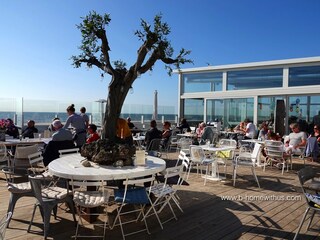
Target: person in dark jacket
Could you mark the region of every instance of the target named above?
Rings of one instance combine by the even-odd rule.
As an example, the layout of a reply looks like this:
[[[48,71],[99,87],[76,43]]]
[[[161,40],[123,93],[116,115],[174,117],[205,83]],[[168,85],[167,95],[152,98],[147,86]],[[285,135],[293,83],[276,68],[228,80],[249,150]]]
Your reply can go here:
[[[151,120],[150,124],[150,128],[146,133],[145,139],[145,143],[148,150],[148,147],[150,143],[153,139],[161,139],[162,137],[162,133],[161,131],[157,129],[157,124],[155,120]]]
[[[182,134],[185,129],[187,132],[191,132],[190,126],[189,125],[186,119],[185,118],[181,119],[180,125],[176,128],[180,129],[180,130]]]
[[[28,137],[29,138],[34,138],[34,133],[38,133],[38,129],[35,126],[35,121],[33,120],[29,120],[27,123],[27,128],[25,128],[22,132],[22,137],[24,138]]]
[[[7,120],[9,123],[7,127],[6,134],[9,134],[7,135],[14,137],[12,138],[17,138],[19,137],[19,133],[18,128],[19,127],[15,126],[12,119],[8,118]]]

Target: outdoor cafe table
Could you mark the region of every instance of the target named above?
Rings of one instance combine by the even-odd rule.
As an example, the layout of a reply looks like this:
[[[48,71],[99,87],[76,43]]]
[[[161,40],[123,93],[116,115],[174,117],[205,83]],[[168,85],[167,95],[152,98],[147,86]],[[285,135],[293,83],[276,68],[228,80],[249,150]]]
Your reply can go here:
[[[182,137],[192,138],[197,137],[197,134],[195,133],[178,133],[177,136]]]
[[[214,153],[212,154],[217,154],[217,152],[222,151],[232,150],[236,148],[230,146],[214,147],[213,147],[209,145],[198,145],[200,146],[206,151]],[[225,179],[225,176],[224,178],[219,176],[217,176],[217,170],[218,166],[217,161],[214,161],[212,165],[212,171],[211,176],[206,176],[208,180],[219,181]]]
[[[257,143],[261,144],[265,144],[265,141],[260,140],[256,139],[244,139],[240,141],[244,142]]]
[[[139,148],[140,147],[141,147],[143,142],[145,141],[145,136],[133,136],[133,140]]]
[[[48,168],[49,172],[53,175],[58,177],[67,179],[86,180],[123,180],[129,177],[131,178],[142,177],[155,174],[163,171],[166,167],[166,162],[162,159],[156,157],[148,156],[147,157],[146,165],[142,166],[126,166],[119,168],[111,166],[100,165],[96,165],[92,167],[85,167],[79,162],[84,159],[86,159],[79,154],[68,154],[70,155],[65,155],[49,163]]]
[[[31,138],[29,139],[21,139],[23,140],[17,139],[6,139],[6,141],[2,142],[6,147],[20,145],[24,145],[41,144],[49,144],[47,143],[53,139],[51,138]]]

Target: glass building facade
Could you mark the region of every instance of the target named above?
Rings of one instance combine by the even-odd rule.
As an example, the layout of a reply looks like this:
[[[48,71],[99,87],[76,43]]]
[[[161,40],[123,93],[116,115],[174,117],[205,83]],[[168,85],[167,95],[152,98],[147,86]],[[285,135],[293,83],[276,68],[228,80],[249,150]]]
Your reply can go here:
[[[291,122],[300,120],[306,122],[307,124],[311,123],[313,116],[318,114],[320,110],[320,57],[313,57],[309,58],[293,59],[221,66],[185,69],[179,70],[179,110],[178,114],[180,118],[185,117],[195,126],[202,121],[208,122],[217,121],[221,121],[223,128],[229,128],[234,126],[246,118],[250,119],[257,125],[264,121],[275,123],[276,117],[283,116],[284,120],[284,124],[283,128],[288,132],[288,126]],[[285,109],[279,109],[279,102],[283,102]]]

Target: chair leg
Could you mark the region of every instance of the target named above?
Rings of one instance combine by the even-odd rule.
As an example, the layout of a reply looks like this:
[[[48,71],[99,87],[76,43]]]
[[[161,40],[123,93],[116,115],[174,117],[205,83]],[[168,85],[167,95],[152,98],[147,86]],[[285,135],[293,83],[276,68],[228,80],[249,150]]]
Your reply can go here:
[[[12,216],[13,214],[13,213],[17,200],[21,197],[22,197],[21,195],[10,193],[10,198],[8,207],[8,211],[6,212],[12,212]],[[7,226],[8,228],[11,220],[11,217],[8,222]]]
[[[52,207],[48,208],[43,209],[43,213],[44,219],[43,218],[44,224],[44,236],[45,240],[47,238],[50,226],[50,223],[51,213],[53,209]]]
[[[233,186],[235,186],[236,178],[236,170],[237,166],[235,164],[233,167]]]
[[[304,221],[310,209],[308,206],[303,216],[303,218],[302,218],[296,233],[293,240],[296,240],[298,236]]]
[[[250,168],[252,169],[252,172],[254,176],[258,186],[260,189],[260,186],[257,175],[256,176],[255,168],[254,167]]]
[[[34,204],[34,207],[31,219],[28,227],[27,232],[30,232],[31,226],[33,222],[36,209],[37,206],[40,206],[37,204],[38,203]]]
[[[206,168],[204,179],[204,185],[206,185],[207,175],[208,177],[209,164],[208,165],[207,163]]]
[[[74,203],[71,196],[66,200],[66,201],[68,205],[70,210],[71,210],[73,217],[73,219],[76,226],[77,222],[75,215],[75,208]]]
[[[309,230],[311,224],[315,214],[315,212],[316,211],[312,210],[313,211],[308,224],[306,230]]]

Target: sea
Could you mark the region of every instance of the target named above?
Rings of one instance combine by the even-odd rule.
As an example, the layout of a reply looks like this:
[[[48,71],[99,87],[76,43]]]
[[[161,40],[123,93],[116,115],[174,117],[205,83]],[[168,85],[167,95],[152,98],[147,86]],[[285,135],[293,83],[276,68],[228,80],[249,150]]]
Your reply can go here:
[[[0,119],[4,118],[5,119],[10,118],[15,121],[17,126],[21,126],[22,114],[23,116],[23,122],[24,122],[23,126],[25,126],[28,120],[34,120],[39,130],[47,128],[54,118],[57,117],[64,123],[67,119],[68,115],[64,112],[25,112],[21,113],[11,112],[6,112],[0,111]],[[148,126],[152,118],[152,114],[137,114],[121,113],[120,117],[125,118],[130,117],[133,123],[139,128],[143,126],[143,125]],[[177,115],[173,114],[158,114],[158,121],[160,122],[165,121],[169,121],[174,124],[177,120]],[[101,113],[89,113],[85,113],[92,119],[91,121],[98,126],[102,125],[101,124]]]

